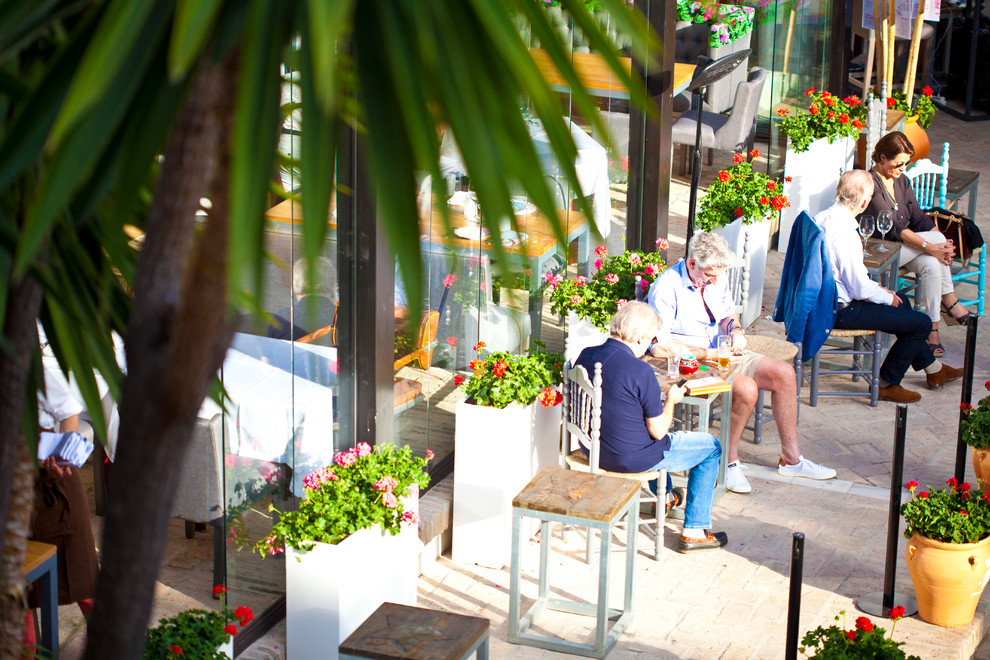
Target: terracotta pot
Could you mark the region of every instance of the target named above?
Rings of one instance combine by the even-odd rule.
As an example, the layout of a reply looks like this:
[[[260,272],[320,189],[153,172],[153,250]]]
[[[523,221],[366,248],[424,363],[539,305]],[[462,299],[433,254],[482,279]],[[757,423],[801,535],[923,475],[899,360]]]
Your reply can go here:
[[[985,586],[990,578],[990,537],[976,543],[943,543],[915,534],[909,541],[906,548],[907,565],[914,585],[920,615],[923,620],[940,626],[959,626],[968,624],[974,617],[976,607]]]
[[[984,492],[990,492],[990,449],[984,448],[982,449],[972,448],[972,462],[975,474],[979,481],[980,488]]]
[[[929,152],[929,140],[926,131],[917,122],[917,116],[906,117],[904,131],[904,133],[911,143],[915,150],[915,154],[911,159],[912,162],[928,156]]]

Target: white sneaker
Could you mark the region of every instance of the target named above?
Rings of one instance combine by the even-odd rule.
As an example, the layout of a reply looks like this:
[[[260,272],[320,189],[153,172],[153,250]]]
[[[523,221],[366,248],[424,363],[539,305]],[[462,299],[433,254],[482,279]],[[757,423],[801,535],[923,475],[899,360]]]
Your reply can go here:
[[[813,462],[799,455],[799,463],[792,465],[782,465],[778,464],[778,473],[783,476],[792,477],[801,477],[818,480],[825,480],[834,478],[836,475],[836,471]]]
[[[743,474],[741,466],[737,461],[728,465],[726,471],[726,481],[725,485],[727,490],[740,494],[750,493],[752,489],[747,479]]]

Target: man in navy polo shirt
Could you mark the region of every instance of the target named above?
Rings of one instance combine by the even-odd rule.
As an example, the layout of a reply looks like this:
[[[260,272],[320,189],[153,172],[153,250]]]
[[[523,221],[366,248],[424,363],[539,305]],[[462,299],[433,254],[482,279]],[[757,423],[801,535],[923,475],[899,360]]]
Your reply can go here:
[[[718,440],[709,433],[677,431],[668,434],[674,407],[684,396],[685,388],[672,386],[664,403],[654,369],[641,359],[659,329],[661,319],[648,304],[630,301],[617,312],[610,326],[610,337],[604,344],[584,349],[575,362],[593,376],[598,362],[602,367],[601,449],[599,464],[602,469],[615,472],[634,473],[663,469],[671,471],[689,471],[684,528],[677,547],[678,552],[685,553],[722,548],[727,542],[726,533],[706,531],[712,525],[711,508],[721,449]]]

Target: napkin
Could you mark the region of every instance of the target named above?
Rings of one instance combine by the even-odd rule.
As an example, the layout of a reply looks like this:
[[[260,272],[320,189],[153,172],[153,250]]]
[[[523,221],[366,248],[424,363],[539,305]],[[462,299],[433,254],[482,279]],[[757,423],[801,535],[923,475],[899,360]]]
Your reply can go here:
[[[39,439],[37,457],[41,462],[54,455],[59,464],[74,466],[78,468],[83,466],[94,449],[94,444],[75,431],[61,434],[46,432],[42,432]]]

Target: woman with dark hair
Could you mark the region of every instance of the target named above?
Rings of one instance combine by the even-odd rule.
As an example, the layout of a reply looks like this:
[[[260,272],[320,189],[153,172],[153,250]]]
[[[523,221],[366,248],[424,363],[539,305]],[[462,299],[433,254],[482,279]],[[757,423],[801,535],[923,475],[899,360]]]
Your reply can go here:
[[[907,178],[902,176],[914,152],[914,147],[903,133],[894,130],[879,140],[872,154],[873,166],[871,170],[875,185],[873,197],[863,214],[877,217],[883,210],[891,213],[893,225],[888,235],[901,242],[900,265],[918,276],[917,300],[932,321],[932,331],[927,340],[936,358],[945,354],[938,333],[939,310],[950,324],[966,324],[969,312],[956,297],[949,267],[957,250],[953,242],[936,230],[934,221],[923,212]]]

